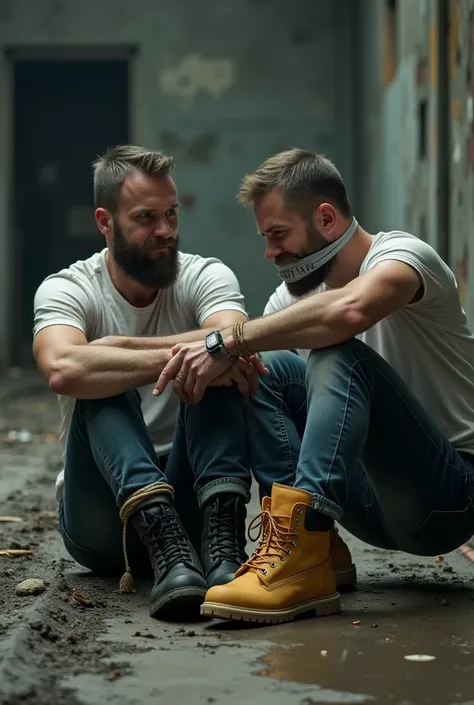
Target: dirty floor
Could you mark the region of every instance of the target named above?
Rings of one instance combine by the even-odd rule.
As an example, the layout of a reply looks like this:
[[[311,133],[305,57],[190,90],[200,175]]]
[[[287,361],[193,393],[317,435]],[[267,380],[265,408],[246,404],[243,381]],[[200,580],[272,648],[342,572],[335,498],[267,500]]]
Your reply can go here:
[[[110,703],[114,705],[187,705],[203,703],[234,705],[249,701],[264,705],[310,705],[314,703],[372,703],[403,705],[474,705],[474,566],[460,551],[438,559],[422,559],[378,551],[348,537],[360,576],[357,592],[343,594],[343,613],[335,617],[302,620],[288,625],[252,628],[220,622],[200,621],[189,625],[152,621],[148,616],[148,584],[139,582],[136,595],[119,595],[116,579],[100,580],[82,572],[66,555],[56,530],[53,484],[60,460],[55,437],[57,421],[56,401],[37,379],[14,371],[3,381],[0,396],[0,517],[17,517],[23,521],[0,521],[0,550],[32,551],[26,556],[0,556],[0,704],[69,705]],[[29,577],[42,580],[41,594],[23,597],[15,593],[18,584]],[[254,501],[249,516],[259,511]]]

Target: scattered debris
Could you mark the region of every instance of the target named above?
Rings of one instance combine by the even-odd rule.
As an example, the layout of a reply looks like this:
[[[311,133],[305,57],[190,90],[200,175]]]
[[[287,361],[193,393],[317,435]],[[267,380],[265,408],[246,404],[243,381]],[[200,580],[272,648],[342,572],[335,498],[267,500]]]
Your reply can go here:
[[[108,674],[107,678],[109,681],[113,681],[118,679],[122,676],[121,675],[119,672],[115,671],[112,671]]]
[[[405,655],[404,658],[406,660],[416,662],[426,662],[431,661],[436,659],[436,657],[431,655],[421,654],[412,654],[410,655]]]
[[[38,595],[42,593],[46,590],[46,586],[43,580],[34,578],[30,579],[27,579],[18,584],[15,590],[15,594],[18,596],[25,596]]]
[[[9,431],[6,437],[7,441],[13,443],[13,442],[24,443],[29,443],[32,438],[32,434],[28,431],[24,429],[19,431],[13,430]]]
[[[355,620],[351,623],[355,626],[359,626],[361,623],[361,621],[359,620]]]
[[[33,551],[24,549],[0,549],[0,557],[16,557],[29,556],[33,555]]]
[[[449,606],[450,603],[448,599],[444,599],[441,601],[441,605],[444,606]]]
[[[321,656],[326,657],[328,655],[328,651],[326,650],[322,650],[321,652]]]
[[[41,434],[41,440],[42,440],[47,443],[56,443],[59,439],[59,438],[58,434],[54,433],[45,433]]]
[[[378,623],[374,623],[373,625],[372,623],[372,628],[378,628],[379,626],[379,624]]]
[[[158,637],[152,633],[143,633],[139,631],[138,631],[133,634],[134,637],[138,637],[150,639],[155,639]]]
[[[72,592],[71,597],[72,601],[81,607],[85,607],[90,608],[94,607],[93,601],[86,595],[82,593],[78,592],[74,589]]]
[[[436,557],[435,562],[438,564],[442,563],[444,560],[444,556],[440,555]]]
[[[11,516],[0,516],[0,523],[21,523],[24,521],[21,517]]]

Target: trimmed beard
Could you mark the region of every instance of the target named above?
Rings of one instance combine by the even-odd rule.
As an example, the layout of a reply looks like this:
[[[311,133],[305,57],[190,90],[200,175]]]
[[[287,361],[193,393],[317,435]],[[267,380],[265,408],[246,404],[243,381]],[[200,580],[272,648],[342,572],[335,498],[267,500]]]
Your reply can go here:
[[[319,287],[327,280],[334,266],[337,255],[318,269],[309,273],[303,278],[294,282],[285,282],[288,291],[294,296],[299,298],[305,296]],[[309,251],[303,252],[300,256],[295,258],[295,263],[312,253],[322,250],[329,244],[312,223],[307,225],[307,231]]]
[[[117,218],[113,217],[114,227],[112,249],[114,259],[125,274],[138,283],[147,288],[154,290],[166,289],[173,285],[177,278],[179,270],[179,261],[178,257],[179,247],[179,239],[178,235],[169,250],[155,260],[148,257],[148,244],[140,245],[133,244],[127,241],[119,224]]]

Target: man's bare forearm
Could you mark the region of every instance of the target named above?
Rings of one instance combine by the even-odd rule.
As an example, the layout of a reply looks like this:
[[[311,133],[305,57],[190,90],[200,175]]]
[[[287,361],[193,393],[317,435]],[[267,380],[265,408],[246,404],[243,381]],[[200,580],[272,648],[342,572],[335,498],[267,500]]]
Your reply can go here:
[[[170,358],[170,353],[165,350],[125,350],[107,346],[77,345],[69,347],[52,363],[49,378],[50,387],[59,394],[83,399],[104,398],[116,395],[126,390],[156,381],[163,368]]]
[[[162,337],[154,336],[133,337],[127,336],[111,336],[93,342],[93,346],[102,344],[108,346],[131,350],[169,350],[175,345],[181,343],[196,342],[204,339],[208,333],[212,332],[213,328],[206,328],[175,335]]]
[[[351,298],[343,290],[339,289],[313,295],[279,312],[250,321],[245,324],[244,335],[248,349],[252,352],[299,348],[322,348],[344,342],[365,328],[365,320],[358,313]],[[224,332],[224,342],[230,353],[237,354],[237,349],[230,329]]]

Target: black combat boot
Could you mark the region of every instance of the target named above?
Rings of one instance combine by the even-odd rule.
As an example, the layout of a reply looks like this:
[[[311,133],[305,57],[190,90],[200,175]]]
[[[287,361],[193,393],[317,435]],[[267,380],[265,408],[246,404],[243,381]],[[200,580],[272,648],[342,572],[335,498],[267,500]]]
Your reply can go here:
[[[225,584],[233,580],[235,573],[248,558],[245,551],[246,541],[245,527],[246,513],[245,501],[241,495],[228,493],[216,494],[206,502],[203,508],[203,518],[202,559],[208,587]]]
[[[142,506],[131,518],[134,528],[147,548],[154,573],[155,579],[150,598],[150,615],[153,617],[189,615],[193,613],[199,614],[199,608],[203,601],[207,590],[207,586],[199,559],[183,527],[173,503],[165,496],[154,498],[149,505]]]

